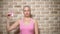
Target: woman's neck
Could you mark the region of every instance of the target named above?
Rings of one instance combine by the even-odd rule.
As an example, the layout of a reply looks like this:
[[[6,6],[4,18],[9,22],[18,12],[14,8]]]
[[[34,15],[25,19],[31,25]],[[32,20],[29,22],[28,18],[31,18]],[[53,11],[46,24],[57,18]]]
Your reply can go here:
[[[31,18],[29,17],[24,17],[25,20],[29,20]]]

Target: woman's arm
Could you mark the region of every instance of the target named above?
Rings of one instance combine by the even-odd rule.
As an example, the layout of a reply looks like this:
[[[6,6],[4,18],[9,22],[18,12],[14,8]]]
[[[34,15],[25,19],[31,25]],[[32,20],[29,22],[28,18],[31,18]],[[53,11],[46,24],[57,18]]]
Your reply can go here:
[[[38,23],[35,19],[34,23],[35,21],[35,34],[38,34]]]
[[[9,21],[7,21],[7,30],[10,31],[17,27],[19,25],[19,21],[21,20],[17,20],[12,26],[9,25]]]

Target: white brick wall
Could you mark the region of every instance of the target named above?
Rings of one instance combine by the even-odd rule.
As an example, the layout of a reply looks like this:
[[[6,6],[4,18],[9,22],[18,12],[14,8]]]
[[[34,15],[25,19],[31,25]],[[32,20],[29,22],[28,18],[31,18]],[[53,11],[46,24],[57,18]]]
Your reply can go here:
[[[32,14],[34,19],[37,19],[39,23],[39,28],[40,30],[39,31],[40,31],[40,34],[60,34],[60,27],[59,26],[60,26],[60,0],[3,0],[3,1],[1,0],[0,3],[1,4],[1,9],[0,9],[1,10],[0,12],[1,12],[0,15],[1,15],[1,18],[0,19],[2,19],[0,20],[1,21],[1,24],[0,24],[1,26],[0,26],[1,28],[0,29],[2,30],[3,34],[7,34],[7,31],[6,31],[6,16],[5,15],[8,12],[12,10],[14,11],[15,14],[14,14],[15,16],[12,18],[12,21],[16,21],[18,18],[22,18],[23,16],[22,16],[23,15],[22,12],[23,10],[22,9],[23,9],[23,6],[28,5],[31,6],[31,11],[32,11]],[[13,34],[13,32],[10,32],[10,34]],[[4,7],[2,8],[2,7]],[[2,13],[4,13],[2,14]],[[1,20],[2,20],[2,21]]]

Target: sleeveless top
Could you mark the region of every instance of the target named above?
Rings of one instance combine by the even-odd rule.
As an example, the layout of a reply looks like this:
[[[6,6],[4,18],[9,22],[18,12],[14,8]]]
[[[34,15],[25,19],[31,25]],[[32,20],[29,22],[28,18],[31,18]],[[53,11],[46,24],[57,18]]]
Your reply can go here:
[[[32,18],[30,18],[30,23],[28,25],[24,25],[23,19],[20,20],[20,34],[35,34],[34,26],[34,22]]]

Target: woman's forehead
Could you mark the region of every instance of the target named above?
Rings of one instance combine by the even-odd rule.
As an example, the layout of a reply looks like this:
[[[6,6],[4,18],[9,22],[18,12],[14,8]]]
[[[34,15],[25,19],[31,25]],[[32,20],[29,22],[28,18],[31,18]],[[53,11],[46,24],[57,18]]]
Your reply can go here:
[[[29,7],[25,7],[24,10],[29,10],[30,8]]]

